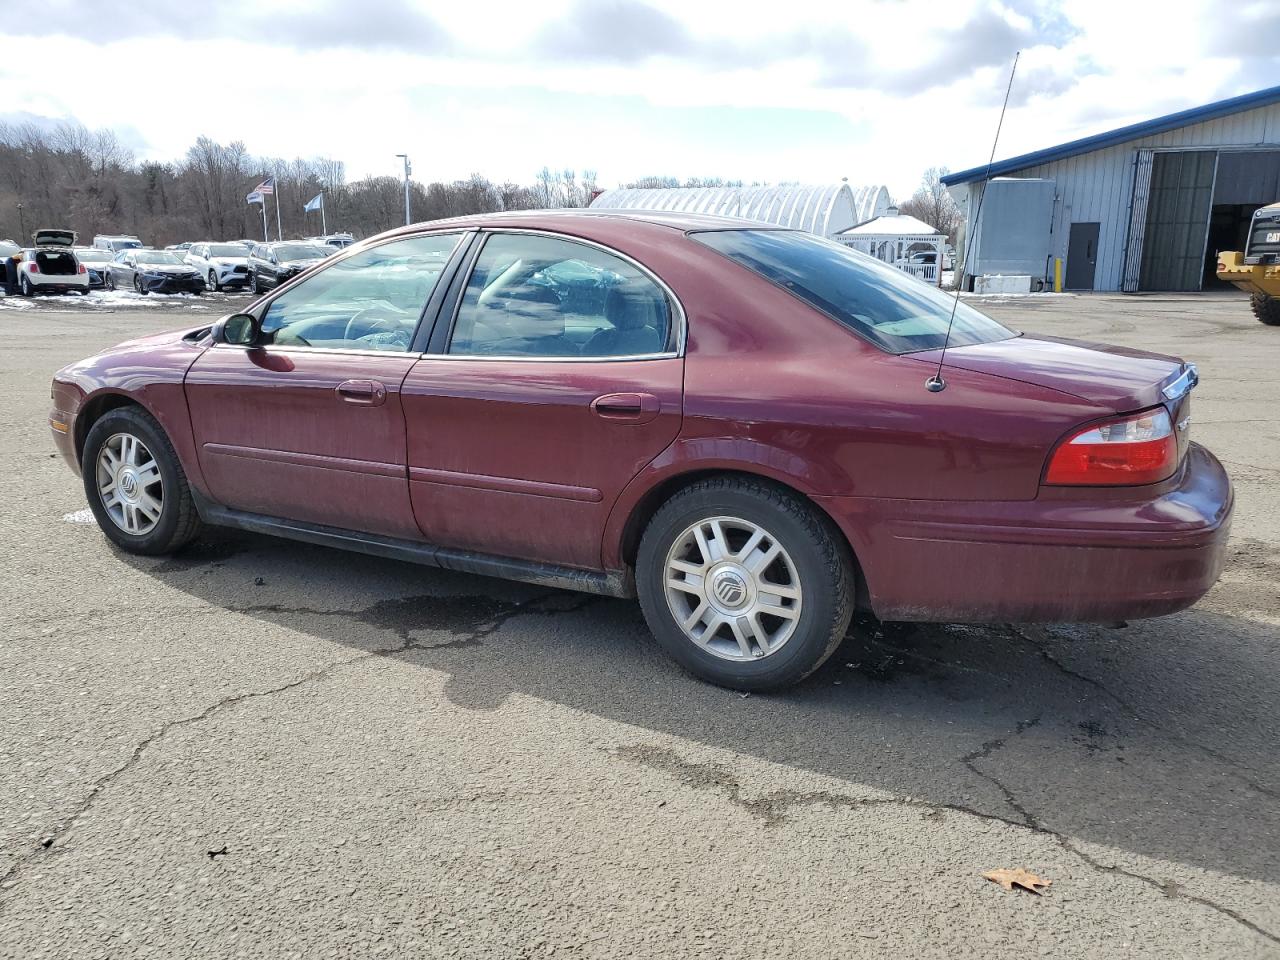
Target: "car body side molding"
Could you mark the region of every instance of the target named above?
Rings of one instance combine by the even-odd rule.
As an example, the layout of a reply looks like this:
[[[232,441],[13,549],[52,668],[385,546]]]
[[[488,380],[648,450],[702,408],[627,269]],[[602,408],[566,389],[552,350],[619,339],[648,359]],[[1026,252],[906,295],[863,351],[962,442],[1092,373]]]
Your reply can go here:
[[[232,528],[449,570],[619,598],[636,597],[634,578],[629,571],[593,571],[436,546],[431,544],[244,512],[222,506],[193,491],[193,498],[201,519],[210,524]]]

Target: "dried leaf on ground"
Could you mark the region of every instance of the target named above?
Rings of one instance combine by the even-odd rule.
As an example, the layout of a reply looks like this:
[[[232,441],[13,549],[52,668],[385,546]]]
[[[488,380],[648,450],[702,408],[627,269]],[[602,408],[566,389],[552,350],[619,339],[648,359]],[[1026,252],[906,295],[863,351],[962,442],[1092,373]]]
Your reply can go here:
[[[1020,868],[1014,869],[1002,868],[983,873],[984,878],[999,884],[1007,891],[1012,891],[1017,887],[1028,891],[1036,895],[1040,895],[1051,885],[1052,881],[1043,879],[1032,873]]]

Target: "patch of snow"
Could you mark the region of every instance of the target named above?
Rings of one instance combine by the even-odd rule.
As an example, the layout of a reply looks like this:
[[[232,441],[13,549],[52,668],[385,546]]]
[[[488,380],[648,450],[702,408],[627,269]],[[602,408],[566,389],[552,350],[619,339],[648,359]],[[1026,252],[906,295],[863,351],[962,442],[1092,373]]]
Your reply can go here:
[[[75,524],[96,524],[96,519],[92,511],[86,508],[70,513],[64,514],[62,518],[64,522]]]

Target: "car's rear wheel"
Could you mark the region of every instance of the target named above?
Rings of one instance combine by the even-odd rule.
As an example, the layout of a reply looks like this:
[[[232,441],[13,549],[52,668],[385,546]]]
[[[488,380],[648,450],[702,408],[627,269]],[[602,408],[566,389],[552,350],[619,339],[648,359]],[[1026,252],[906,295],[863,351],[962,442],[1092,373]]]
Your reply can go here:
[[[1274,326],[1280,326],[1280,298],[1273,297],[1265,294],[1256,293],[1251,296],[1251,305],[1252,311],[1257,319],[1264,324]]]
[[[770,690],[794,684],[816,670],[834,651],[845,634],[852,615],[854,592],[853,561],[840,533],[806,501],[781,486],[747,477],[722,477],[702,481],[679,492],[656,512],[642,536],[637,559],[637,584],[645,618],[660,644],[686,669],[711,683],[742,690]]]
[[[20,294],[26,297],[30,297],[34,295],[34,289],[28,277],[24,275],[20,277],[19,288]]]
[[[109,539],[128,552],[149,555],[170,553],[196,537],[201,525],[185,475],[171,443],[157,421],[139,407],[122,407],[108,412],[89,429],[82,456],[82,475],[89,504],[101,529]]]

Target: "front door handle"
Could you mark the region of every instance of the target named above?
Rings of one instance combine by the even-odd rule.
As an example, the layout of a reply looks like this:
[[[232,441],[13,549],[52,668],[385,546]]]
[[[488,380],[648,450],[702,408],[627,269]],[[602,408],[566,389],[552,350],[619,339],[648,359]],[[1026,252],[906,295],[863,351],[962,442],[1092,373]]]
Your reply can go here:
[[[357,405],[379,406],[386,402],[386,387],[379,382],[371,380],[347,380],[337,386],[336,392],[340,399],[345,402]]]
[[[591,404],[592,411],[603,419],[639,424],[648,423],[657,417],[661,409],[661,403],[656,396],[645,393],[616,393],[597,397]]]

